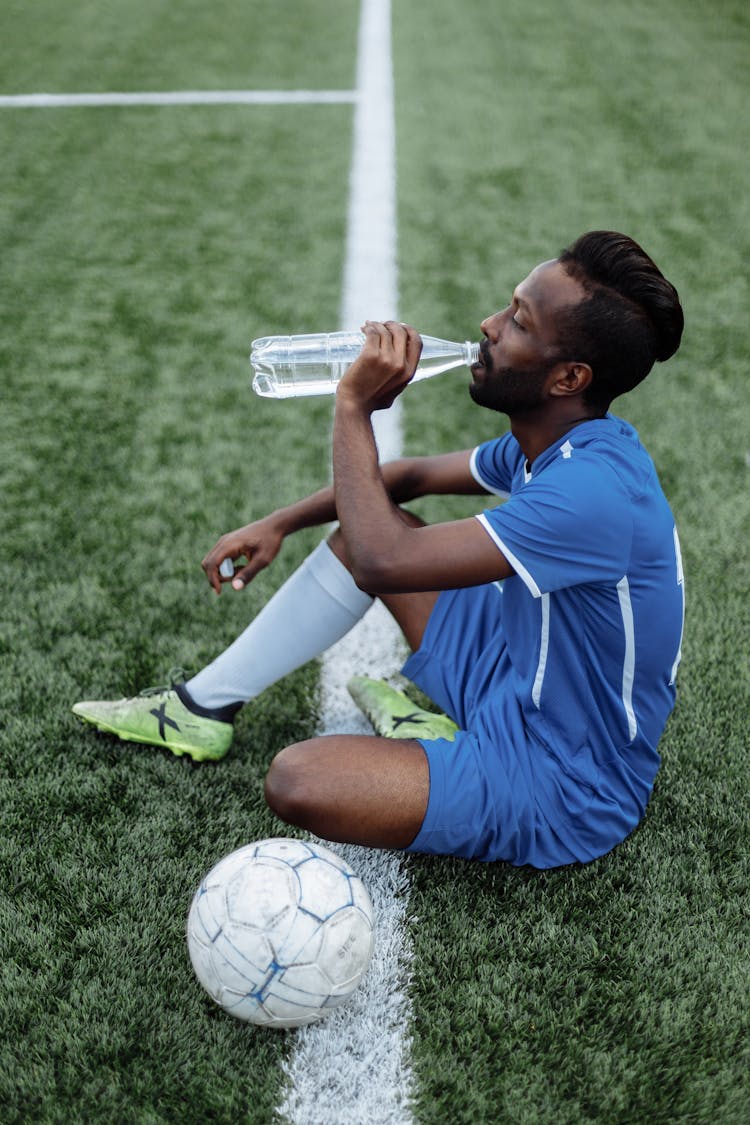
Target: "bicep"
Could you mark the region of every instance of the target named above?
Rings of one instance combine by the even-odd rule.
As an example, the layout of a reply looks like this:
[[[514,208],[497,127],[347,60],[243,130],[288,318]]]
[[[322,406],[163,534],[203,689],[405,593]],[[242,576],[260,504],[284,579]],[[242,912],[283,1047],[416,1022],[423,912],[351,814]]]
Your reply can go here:
[[[474,586],[505,579],[514,573],[510,563],[476,518],[472,518],[416,528],[405,527],[393,549],[372,564],[372,570],[362,576],[370,593],[401,593],[450,589]]]
[[[395,503],[399,503],[427,495],[483,495],[486,491],[477,481],[471,471],[472,449],[433,456],[404,459],[385,464],[382,469],[385,485]]]

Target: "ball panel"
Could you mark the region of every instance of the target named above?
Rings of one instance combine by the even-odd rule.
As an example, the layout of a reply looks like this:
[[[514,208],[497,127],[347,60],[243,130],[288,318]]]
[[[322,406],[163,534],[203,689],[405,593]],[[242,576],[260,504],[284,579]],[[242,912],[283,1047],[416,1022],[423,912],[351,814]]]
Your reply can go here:
[[[353,907],[336,915],[322,930],[322,943],[317,956],[317,963],[324,969],[332,984],[331,993],[340,994],[340,989],[353,990],[362,978],[369,963],[373,944],[373,934],[370,922],[358,908]]]
[[[279,1015],[281,1008],[299,1013],[303,1010],[316,1011],[322,1008],[331,990],[331,983],[323,970],[314,963],[287,967],[275,980],[263,1002],[268,1009]]]
[[[297,909],[299,898],[299,887],[295,872],[284,862],[270,858],[254,857],[252,862],[246,863],[231,875],[225,884],[226,913],[235,925],[263,931],[272,930],[282,932],[287,930]]]
[[[274,1019],[265,1009],[261,1002],[254,996],[246,994],[241,995],[225,990],[217,1001],[223,1009],[236,1018],[240,1020],[258,1025],[270,1025]]]
[[[192,911],[196,928],[200,928],[208,941],[212,942],[221,931],[222,922],[225,915],[224,890],[221,884],[208,885],[204,882],[196,894],[193,904]]]
[[[301,950],[305,950],[305,960],[313,960],[315,949],[319,947],[322,937],[320,933],[320,920],[312,914],[299,909],[295,915],[284,938],[275,945],[274,949],[277,962],[283,965],[289,965],[299,961],[302,956]]]
[[[230,932],[223,932],[214,944],[211,956],[212,970],[221,982],[231,989],[240,993],[257,992],[262,995],[264,988],[275,971],[273,949],[266,935],[259,933],[243,933],[238,937]]]
[[[300,885],[300,907],[321,921],[352,903],[352,896],[349,876],[322,857],[313,857],[308,861],[299,865],[296,870]]]

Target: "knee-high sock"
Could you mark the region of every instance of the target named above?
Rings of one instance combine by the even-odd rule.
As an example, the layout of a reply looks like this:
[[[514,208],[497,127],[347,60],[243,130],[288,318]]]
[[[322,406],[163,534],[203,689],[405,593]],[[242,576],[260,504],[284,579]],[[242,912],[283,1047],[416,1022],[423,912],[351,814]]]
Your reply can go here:
[[[276,593],[258,615],[229,647],[185,685],[190,696],[201,708],[216,709],[249,700],[290,672],[322,653],[347,633],[369,609],[374,599],[357,587],[350,573],[335,555],[326,542],[322,542]]]

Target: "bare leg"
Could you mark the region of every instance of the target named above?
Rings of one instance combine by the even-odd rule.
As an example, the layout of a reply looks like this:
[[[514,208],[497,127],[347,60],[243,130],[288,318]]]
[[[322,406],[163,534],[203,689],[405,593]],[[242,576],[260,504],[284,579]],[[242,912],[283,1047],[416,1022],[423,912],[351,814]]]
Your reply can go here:
[[[425,753],[419,742],[358,735],[332,735],[318,738],[290,746],[280,752],[273,761],[266,779],[265,794],[267,802],[281,819],[330,840],[383,848],[405,848],[414,840],[424,820],[429,796],[429,769]]]

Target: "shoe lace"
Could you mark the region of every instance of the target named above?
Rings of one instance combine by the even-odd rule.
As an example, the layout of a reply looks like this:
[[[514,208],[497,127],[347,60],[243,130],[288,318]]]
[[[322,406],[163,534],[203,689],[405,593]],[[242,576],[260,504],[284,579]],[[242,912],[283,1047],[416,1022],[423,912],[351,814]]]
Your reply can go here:
[[[153,696],[174,690],[175,685],[185,683],[188,678],[188,673],[183,669],[179,667],[175,667],[170,670],[168,674],[170,683],[164,685],[154,686],[143,689],[139,693],[139,697]]]

